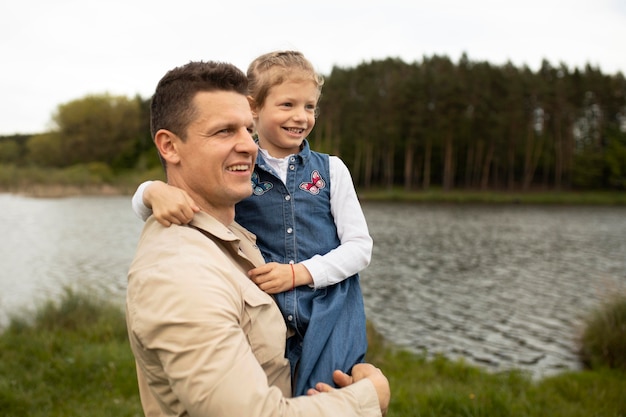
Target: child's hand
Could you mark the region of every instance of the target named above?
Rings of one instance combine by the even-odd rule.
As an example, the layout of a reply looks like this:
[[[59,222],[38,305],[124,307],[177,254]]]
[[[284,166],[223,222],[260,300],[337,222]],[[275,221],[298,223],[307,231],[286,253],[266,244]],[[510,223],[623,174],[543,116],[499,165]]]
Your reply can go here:
[[[161,181],[155,181],[148,186],[144,192],[143,197],[144,204],[152,210],[157,221],[167,227],[173,224],[186,224],[191,221],[195,213],[199,211],[200,209],[186,191],[173,186],[168,185]]]
[[[291,290],[300,285],[305,285],[313,282],[312,278],[307,268],[301,264],[280,264],[275,262],[271,262],[249,271],[248,276],[260,289],[269,294],[274,294]]]

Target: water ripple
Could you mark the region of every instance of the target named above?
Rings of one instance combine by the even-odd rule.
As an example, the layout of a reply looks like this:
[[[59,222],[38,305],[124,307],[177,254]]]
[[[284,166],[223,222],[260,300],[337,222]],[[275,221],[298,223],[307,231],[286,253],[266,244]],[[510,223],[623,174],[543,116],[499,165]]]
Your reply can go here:
[[[362,283],[368,317],[385,337],[397,344],[412,350],[443,354],[495,370],[519,368],[538,376],[580,367],[575,349],[582,318],[613,292],[626,287],[626,207],[550,207],[392,204],[367,202],[363,207],[374,242],[373,262],[362,274]],[[127,270],[135,251],[142,224],[131,212],[129,197],[81,197],[62,199],[31,199],[0,193],[0,205],[3,215],[0,219],[0,326],[7,315],[62,294],[64,287],[93,290],[108,295],[112,301],[122,303],[125,296]]]
[[[535,376],[547,375],[567,369],[579,369],[577,342],[583,318],[617,288],[623,289],[626,282],[626,208],[582,207],[464,206],[366,203],[364,209],[375,244],[372,264],[361,276],[368,315],[383,335],[401,346],[430,354],[441,353],[495,370],[516,368],[528,371]]]

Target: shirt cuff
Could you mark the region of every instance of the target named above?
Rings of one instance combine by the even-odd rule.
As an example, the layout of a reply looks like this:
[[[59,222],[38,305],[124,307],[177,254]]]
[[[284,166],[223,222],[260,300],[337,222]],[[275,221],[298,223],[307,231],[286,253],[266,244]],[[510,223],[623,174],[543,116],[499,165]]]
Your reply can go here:
[[[320,255],[316,255],[311,258],[301,262],[307,269],[311,275],[314,282],[308,286],[315,289],[328,287],[329,283],[328,276],[322,263],[315,260],[316,257],[320,257]]]
[[[146,189],[153,181],[146,181],[140,184],[132,198],[131,205],[132,203],[132,208],[135,213],[141,220],[146,221],[152,214],[152,210],[145,205],[143,201],[143,195]]]

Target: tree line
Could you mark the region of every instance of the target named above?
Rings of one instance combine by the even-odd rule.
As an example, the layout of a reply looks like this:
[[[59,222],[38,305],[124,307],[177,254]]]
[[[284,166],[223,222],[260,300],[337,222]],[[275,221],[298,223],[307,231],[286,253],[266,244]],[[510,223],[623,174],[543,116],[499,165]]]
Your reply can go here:
[[[622,73],[608,75],[589,65],[582,69],[569,69],[564,63],[554,67],[546,59],[536,72],[528,68],[471,61],[464,54],[456,64],[445,56],[434,55],[412,63],[393,58],[370,61],[351,68],[335,67],[326,75],[317,123],[310,139],[313,149],[340,156],[350,168],[356,187],[365,188],[401,186],[408,190],[426,190],[432,187],[451,189],[509,190],[626,189],[626,81]],[[52,116],[53,130],[35,135],[19,135],[0,138],[0,163],[62,167],[93,162],[103,163],[115,171],[140,170],[159,165],[150,136],[148,122],[149,99],[103,95],[89,96],[60,105]]]

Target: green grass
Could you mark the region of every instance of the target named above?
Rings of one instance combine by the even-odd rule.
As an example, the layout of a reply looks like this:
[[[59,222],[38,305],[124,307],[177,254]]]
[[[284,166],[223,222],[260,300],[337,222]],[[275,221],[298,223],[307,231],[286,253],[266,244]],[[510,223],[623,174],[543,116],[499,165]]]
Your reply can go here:
[[[585,329],[581,338],[581,355],[584,363],[591,367],[596,367],[603,366],[621,370],[626,372],[626,297],[618,293],[602,306],[594,311],[586,320],[586,324]]]
[[[87,164],[79,164],[65,168],[21,167],[9,164],[0,165],[0,192],[18,193],[36,197],[62,197],[70,195],[92,195],[107,194],[132,195],[140,183],[148,179],[164,179],[163,169],[159,166],[147,171],[134,170],[114,173],[107,165],[100,163],[91,163]]]
[[[109,167],[101,163],[89,163],[63,168],[23,167],[12,164],[0,164],[0,192],[12,192],[41,197],[61,197],[67,195],[112,193],[126,195],[132,195],[140,183],[149,179],[164,179],[164,173],[160,165],[147,170],[132,170],[114,173]],[[573,204],[596,205],[626,205],[626,194],[623,190],[601,191],[553,191],[549,190],[529,191],[484,191],[456,189],[445,191],[440,187],[432,187],[428,190],[407,191],[399,186],[391,188],[357,189],[360,200],[379,201],[395,201],[423,203],[444,203],[525,204]]]
[[[441,356],[431,359],[392,348],[373,329],[369,329],[370,347],[367,360],[377,364],[390,380],[392,396],[388,417],[511,417],[515,416],[534,417],[626,417],[626,375],[623,371],[606,369],[567,372],[537,381],[528,374],[516,370],[497,373],[490,373],[460,361],[453,361]]]
[[[599,205],[626,205],[626,191],[530,191],[525,192],[491,191],[457,190],[444,191],[440,188],[433,188],[427,191],[405,191],[400,188],[394,188],[390,190],[359,190],[358,195],[361,200],[374,201],[391,201],[425,203],[448,203],[461,204],[465,203],[496,204],[544,204]]]
[[[0,417],[142,416],[142,412],[137,392],[134,362],[127,340],[123,313],[119,308],[96,298],[68,291],[59,303],[50,302],[42,306],[32,318],[14,317],[0,336]],[[388,417],[488,417],[536,416],[555,417],[626,417],[626,375],[624,371],[605,369],[570,372],[536,381],[520,371],[490,373],[460,361],[452,361],[442,357],[430,359],[395,348],[387,344],[374,329],[369,328],[370,348],[367,359],[380,367],[389,379],[393,391]]]
[[[33,319],[13,318],[0,337],[0,417],[102,416],[143,416],[138,397],[134,360],[128,344],[123,313],[120,309],[84,295],[78,295],[68,291],[60,304],[48,303],[40,308]]]

